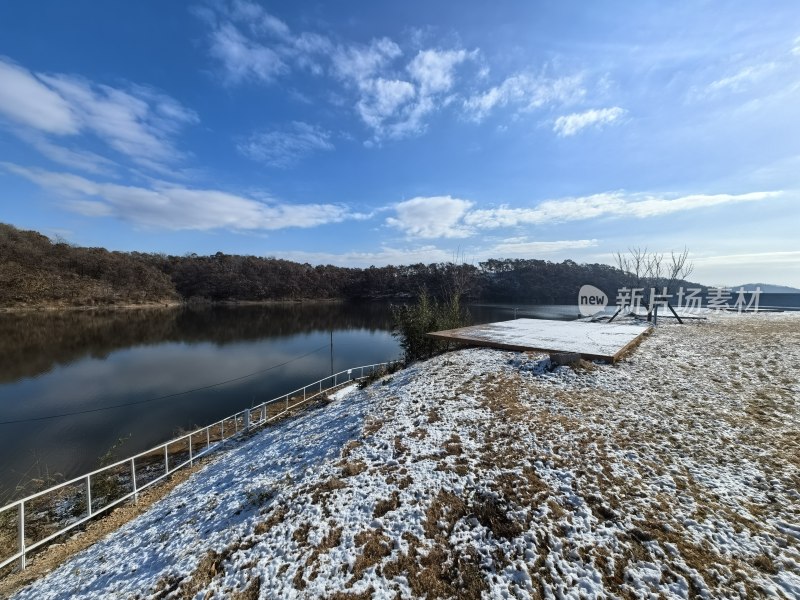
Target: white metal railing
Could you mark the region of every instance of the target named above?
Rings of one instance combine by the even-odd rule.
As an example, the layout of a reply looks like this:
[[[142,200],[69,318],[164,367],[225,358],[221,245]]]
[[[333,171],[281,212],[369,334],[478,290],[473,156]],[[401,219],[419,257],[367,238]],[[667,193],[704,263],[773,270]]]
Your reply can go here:
[[[35,493],[0,508],[0,528],[8,511],[17,508],[17,552],[0,561],[0,569],[19,559],[20,569],[25,569],[27,554],[96,516],[131,498],[137,503],[139,493],[187,465],[192,466],[195,460],[219,448],[225,441],[245,432],[274,421],[283,416],[293,409],[331,389],[348,382],[361,380],[400,362],[396,361],[362,366],[344,370],[272,399],[175,438],[145,451]],[[26,508],[32,501],[65,489],[71,486],[79,486],[73,497],[84,495],[86,507],[85,514],[43,538],[28,544],[25,538]],[[130,470],[129,491],[121,496],[100,506],[93,507],[92,488],[92,479],[104,473],[122,467]],[[152,469],[154,461],[163,473],[141,484],[137,479],[137,460],[147,468]],[[187,448],[173,453],[173,459],[180,459],[182,454],[185,459],[177,464],[170,464],[170,446],[181,444]],[[269,415],[267,408],[282,402],[286,403],[280,412]],[[143,461],[145,457],[159,457],[163,449],[163,459]],[[199,435],[202,443],[196,447],[193,439]],[[111,476],[118,479],[122,476],[118,473]],[[226,437],[226,423],[230,424]],[[323,388],[324,382],[333,383]],[[99,497],[94,500],[104,500]]]

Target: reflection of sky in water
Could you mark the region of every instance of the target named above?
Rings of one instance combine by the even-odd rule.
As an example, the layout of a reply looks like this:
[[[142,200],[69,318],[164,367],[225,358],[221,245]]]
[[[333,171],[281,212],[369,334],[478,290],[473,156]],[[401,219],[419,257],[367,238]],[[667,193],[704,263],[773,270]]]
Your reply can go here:
[[[6,486],[25,479],[24,474],[38,460],[29,476],[39,476],[46,466],[49,472],[59,471],[68,476],[77,475],[96,466],[97,460],[121,437],[130,434],[132,438],[119,449],[119,457],[148,448],[171,437],[177,429],[210,423],[244,408],[278,396],[329,374],[331,366],[330,332],[316,332],[261,340],[229,343],[222,346],[213,342],[171,343],[130,348],[110,353],[105,359],[85,358],[35,378],[29,378],[0,387],[0,420],[9,420],[95,408],[149,399],[209,385],[281,364],[324,345],[320,351],[262,374],[221,386],[184,395],[86,414],[34,422],[0,426],[0,484]],[[334,331],[334,371],[358,365],[395,359],[401,354],[397,342],[387,331],[358,330]]]
[[[275,306],[138,314],[119,312],[112,315],[65,313],[21,320],[12,330],[17,344],[27,344],[27,354],[4,371],[12,383],[0,384],[0,421],[42,416],[141,401],[209,385],[281,364],[323,346],[320,351],[262,374],[206,390],[87,414],[0,426],[0,491],[47,472],[76,476],[96,467],[98,459],[122,437],[131,436],[116,452],[120,459],[170,439],[178,430],[209,424],[240,410],[284,394],[331,373],[330,328],[334,329],[334,371],[395,359],[402,355],[397,341],[389,332],[388,306],[379,304],[351,305],[325,304],[321,305]],[[521,316],[556,318],[576,307],[534,307],[522,305],[483,305],[469,307],[473,323],[512,319],[514,306]],[[14,381],[13,372],[27,373]],[[29,329],[38,335],[24,336]]]

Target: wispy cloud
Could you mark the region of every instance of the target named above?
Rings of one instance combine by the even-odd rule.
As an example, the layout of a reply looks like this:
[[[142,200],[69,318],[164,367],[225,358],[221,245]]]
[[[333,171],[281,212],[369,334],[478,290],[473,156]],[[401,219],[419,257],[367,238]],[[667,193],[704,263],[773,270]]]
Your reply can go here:
[[[402,51],[398,45],[387,37],[373,39],[369,44],[363,45],[353,44],[345,46],[338,46],[332,56],[332,64],[337,75],[346,81],[350,81],[360,88],[374,78],[392,61],[402,55]]]
[[[392,265],[405,265],[419,263],[438,263],[453,260],[454,254],[452,250],[442,248],[432,245],[399,248],[390,246],[382,246],[380,250],[368,252],[348,251],[339,253],[329,252],[313,252],[297,250],[286,250],[267,252],[266,254],[304,263],[319,264],[333,264],[341,266],[362,267]]]
[[[239,31],[233,24],[224,22],[216,26],[210,37],[210,54],[220,62],[226,81],[235,84],[251,79],[258,81],[271,82],[280,74],[286,73],[289,69],[277,52],[266,46],[248,38]]]
[[[94,154],[59,147],[47,139],[47,135],[63,137],[85,134],[94,135],[110,147],[140,165],[157,170],[183,157],[171,140],[183,126],[198,122],[198,116],[171,97],[147,87],[131,85],[124,89],[95,83],[80,77],[61,74],[36,74],[4,59],[0,59],[0,113],[21,130],[23,139],[33,140],[36,147],[52,160],[87,170],[108,164]]]
[[[429,49],[420,51],[409,64],[407,70],[411,76],[419,85],[420,94],[424,96],[447,92],[454,86],[454,69],[471,55],[464,50],[446,50],[442,51]]]
[[[405,265],[419,263],[441,263],[456,260],[459,254],[463,254],[470,260],[480,261],[492,258],[508,258],[546,256],[551,257],[568,253],[573,257],[575,251],[596,247],[599,242],[594,239],[564,240],[549,241],[520,239],[513,241],[469,249],[465,254],[463,248],[447,248],[431,244],[405,247],[383,246],[378,251],[361,252],[357,251],[333,252],[312,252],[296,250],[286,250],[266,253],[299,262],[315,264],[332,264],[359,267],[391,265]]]
[[[227,83],[241,83],[248,80],[269,84],[296,68],[306,69],[316,76],[331,76],[343,86],[346,94],[356,98],[347,102],[371,132],[369,144],[419,135],[426,131],[427,117],[452,101],[447,94],[454,88],[457,67],[477,54],[461,49],[422,49],[412,59],[403,61],[403,50],[396,42],[386,37],[376,38],[365,44],[332,41],[329,37],[315,32],[293,32],[288,25],[256,4],[240,1],[217,4],[215,9],[197,10],[197,14],[210,25],[210,52],[220,67]]]
[[[583,112],[560,116],[555,120],[553,130],[561,137],[573,136],[582,130],[588,127],[599,128],[617,121],[626,114],[625,110],[617,106],[613,107],[600,109],[591,109]]]
[[[117,171],[118,165],[112,161],[93,152],[65,146],[54,143],[46,137],[35,132],[19,131],[18,136],[36,149],[44,156],[56,163],[88,173],[109,175]]]
[[[275,230],[293,227],[307,228],[339,222],[352,217],[347,207],[335,204],[292,204],[262,201],[212,189],[195,189],[157,181],[149,187],[125,186],[112,183],[97,182],[75,175],[25,167],[8,163],[0,163],[8,171],[23,177],[65,198],[65,206],[70,210],[90,217],[113,217],[147,228],[170,230],[207,230],[218,229],[241,230]]]
[[[570,76],[552,78],[521,73],[506,78],[498,85],[492,87],[485,91],[475,94],[464,100],[463,105],[469,118],[479,123],[497,109],[509,107],[517,111],[531,111],[549,105],[559,105],[573,103],[585,97],[587,92],[583,83],[583,76],[579,74]]]
[[[741,92],[757,84],[778,68],[777,62],[767,62],[765,63],[745,66],[734,73],[716,80],[707,85],[700,95],[703,96],[710,96],[725,92],[734,93]]]
[[[271,83],[281,76],[289,73],[295,65],[307,68],[318,75],[322,73],[318,58],[331,53],[333,45],[326,36],[310,32],[294,33],[286,23],[255,3],[243,0],[235,0],[230,2],[216,2],[213,7],[195,8],[195,14],[209,26],[209,54],[215,60],[225,82],[229,84],[240,84],[247,81],[259,83]]]
[[[529,240],[520,240],[503,242],[495,245],[486,251],[487,256],[494,257],[513,258],[519,256],[534,256],[562,252],[566,250],[573,250],[590,248],[598,245],[598,240],[594,239],[582,239],[578,240],[563,240],[551,241]]]
[[[250,159],[276,167],[285,168],[295,164],[303,158],[315,152],[333,150],[334,146],[331,141],[331,133],[304,122],[294,122],[289,126],[278,130],[255,133],[237,145],[238,150]]]
[[[0,57],[0,112],[14,123],[47,133],[58,135],[76,134],[80,130],[81,124],[70,103],[31,72],[7,59]]]
[[[739,194],[718,194],[714,195],[696,194],[672,198],[651,196],[644,194],[626,194],[622,192],[611,192],[582,197],[544,201],[533,208],[516,208],[504,207],[472,211],[464,216],[464,223],[469,226],[485,229],[526,225],[535,225],[602,218],[652,218],[689,210],[693,210],[739,203],[764,201],[779,196],[782,192],[772,191]]]
[[[386,224],[403,232],[410,238],[467,238],[483,230],[532,226],[604,218],[652,218],[680,212],[740,203],[763,201],[780,196],[783,192],[773,191],[740,194],[690,195],[671,198],[620,192],[613,192],[581,197],[545,201],[533,207],[515,208],[507,206],[485,209],[473,209],[475,202],[446,196],[432,197],[418,197],[395,205],[395,216],[388,218]]]
[[[770,252],[747,253],[723,255],[703,256],[692,257],[693,262],[697,263],[705,267],[715,265],[741,265],[745,264],[758,266],[775,265],[787,265],[796,268],[800,268],[800,251],[772,251]]]

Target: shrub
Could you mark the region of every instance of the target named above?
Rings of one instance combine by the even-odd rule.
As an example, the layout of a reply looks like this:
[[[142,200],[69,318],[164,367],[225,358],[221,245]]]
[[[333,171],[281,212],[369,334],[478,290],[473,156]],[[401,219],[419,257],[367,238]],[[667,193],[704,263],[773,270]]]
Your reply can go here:
[[[399,338],[406,362],[429,358],[450,349],[452,343],[442,340],[438,340],[427,335],[430,332],[457,328],[466,325],[469,321],[469,314],[460,302],[460,296],[456,294],[442,300],[429,298],[426,292],[421,292],[415,304],[392,306],[392,314],[394,331],[393,335]]]

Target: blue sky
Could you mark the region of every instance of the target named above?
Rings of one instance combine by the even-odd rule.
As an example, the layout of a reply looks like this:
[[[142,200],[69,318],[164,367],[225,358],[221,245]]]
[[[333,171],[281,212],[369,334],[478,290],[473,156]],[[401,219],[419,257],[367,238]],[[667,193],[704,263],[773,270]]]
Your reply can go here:
[[[0,3],[0,220],[83,245],[174,254],[227,252],[356,266],[512,257],[611,263],[613,253],[637,245],[664,252],[688,248],[695,265],[694,278],[710,285],[762,281],[800,286],[800,184],[800,6],[795,2],[500,2],[204,2],[40,1]]]

